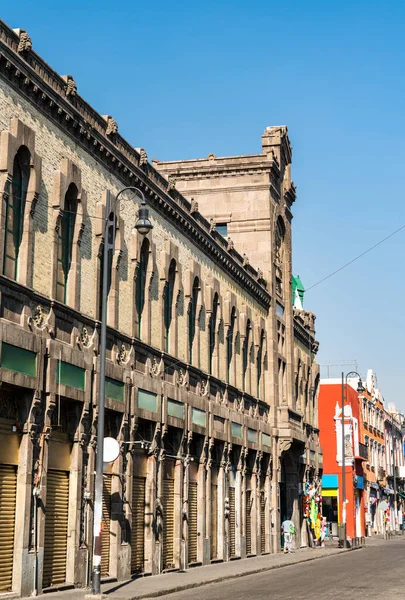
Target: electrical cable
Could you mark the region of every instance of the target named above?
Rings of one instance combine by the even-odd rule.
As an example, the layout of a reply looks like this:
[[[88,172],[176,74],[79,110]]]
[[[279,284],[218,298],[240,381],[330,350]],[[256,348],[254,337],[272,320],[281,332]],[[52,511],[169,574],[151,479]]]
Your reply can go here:
[[[400,227],[384,238],[360,254],[339,268],[323,278],[314,284],[304,290],[306,292],[312,289],[321,283],[325,281],[344,269],[348,266],[352,264],[359,259],[386,241],[405,228],[405,224]]]
[[[405,229],[405,223],[403,225],[375,244],[367,249],[357,256],[337,269],[304,290],[305,292],[309,291],[335,275],[343,270],[382,244],[404,229]],[[0,196],[12,196],[16,199],[23,200],[28,203],[35,202],[32,200],[27,200],[22,197],[17,197],[7,192],[0,192]],[[105,217],[101,217],[87,213],[85,217],[92,219],[98,219],[105,220]],[[68,211],[64,209],[63,213],[76,214],[78,213],[75,211]],[[48,202],[45,204],[51,208],[55,209],[58,208]],[[46,197],[40,194],[39,194],[37,199]],[[36,203],[39,200],[35,200]]]

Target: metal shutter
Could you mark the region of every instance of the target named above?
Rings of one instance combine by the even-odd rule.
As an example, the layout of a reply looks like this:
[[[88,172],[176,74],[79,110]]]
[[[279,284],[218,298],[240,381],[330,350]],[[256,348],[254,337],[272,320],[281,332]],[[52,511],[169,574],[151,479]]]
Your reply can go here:
[[[188,509],[188,562],[193,563],[197,562],[197,515],[198,511],[197,506],[197,482],[189,482]]]
[[[230,557],[234,557],[236,552],[235,547],[235,488],[229,488],[229,504],[230,508],[229,521],[229,547]]]
[[[103,475],[103,487],[102,510],[102,544],[101,567],[101,577],[106,577],[109,575],[110,551],[110,535],[111,513],[111,493],[112,475]]]
[[[218,485],[212,485],[211,492],[211,547],[211,559],[217,558],[218,524]]]
[[[66,582],[66,569],[67,547],[69,495],[69,473],[64,471],[48,470],[47,477],[45,529],[44,549],[43,586],[45,588],[60,584]]]
[[[265,544],[265,496],[264,491],[260,491],[260,518],[261,526],[260,531],[261,551],[262,555],[266,551]]]
[[[12,580],[13,558],[15,519],[16,497],[17,472],[16,466],[0,465],[0,592],[6,592],[12,590]]]
[[[144,535],[145,513],[145,478],[133,477],[132,500],[132,520],[131,543],[132,552],[131,555],[131,573],[139,573],[144,571]]]
[[[163,521],[164,519],[163,528],[163,569],[169,569],[174,568],[174,546],[173,542],[174,534],[174,480],[165,479],[163,483]]]
[[[252,553],[251,536],[251,490],[247,490],[246,493],[246,552],[248,556]]]

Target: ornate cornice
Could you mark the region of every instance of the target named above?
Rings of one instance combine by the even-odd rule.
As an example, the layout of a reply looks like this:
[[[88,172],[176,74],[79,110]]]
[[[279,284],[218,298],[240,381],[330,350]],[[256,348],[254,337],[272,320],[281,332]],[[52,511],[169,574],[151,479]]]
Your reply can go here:
[[[294,318],[293,323],[294,337],[304,345],[311,353],[316,354],[318,351],[319,346],[319,342],[315,339],[315,335],[306,327],[304,322],[299,314],[302,311],[294,311]]]
[[[176,189],[169,189],[169,182],[150,165],[140,164],[140,155],[118,132],[117,126],[112,129],[112,121],[107,120],[100,115],[76,93],[67,94],[67,82],[47,65],[32,49],[27,53],[18,53],[20,37],[2,21],[0,21],[0,77],[33,105],[52,122],[126,185],[138,185],[146,195],[148,203],[160,214],[172,223],[223,270],[243,287],[264,309],[269,309],[271,298],[256,270],[249,265],[244,268],[242,256],[234,250],[227,252],[227,243],[217,231],[210,234],[210,224],[198,213],[192,212],[190,203]]]

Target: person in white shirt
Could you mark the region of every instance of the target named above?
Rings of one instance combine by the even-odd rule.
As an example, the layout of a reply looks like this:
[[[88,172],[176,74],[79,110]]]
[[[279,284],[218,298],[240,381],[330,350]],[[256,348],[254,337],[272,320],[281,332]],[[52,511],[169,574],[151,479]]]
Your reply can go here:
[[[281,530],[284,536],[284,553],[292,553],[292,546],[293,536],[295,533],[295,527],[293,522],[289,519],[285,519],[281,526]]]

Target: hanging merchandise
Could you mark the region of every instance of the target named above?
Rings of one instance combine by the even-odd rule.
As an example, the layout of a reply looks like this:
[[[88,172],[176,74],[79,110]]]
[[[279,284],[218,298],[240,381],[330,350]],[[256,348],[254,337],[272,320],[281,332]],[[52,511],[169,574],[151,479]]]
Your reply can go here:
[[[316,481],[315,482],[309,481],[304,484],[303,491],[304,489],[303,504],[303,515],[307,522],[309,529],[311,532],[315,544],[320,543],[321,533],[322,505],[322,497],[320,494],[320,482]],[[319,517],[319,524],[317,525],[318,515]]]

